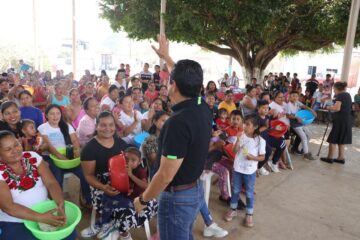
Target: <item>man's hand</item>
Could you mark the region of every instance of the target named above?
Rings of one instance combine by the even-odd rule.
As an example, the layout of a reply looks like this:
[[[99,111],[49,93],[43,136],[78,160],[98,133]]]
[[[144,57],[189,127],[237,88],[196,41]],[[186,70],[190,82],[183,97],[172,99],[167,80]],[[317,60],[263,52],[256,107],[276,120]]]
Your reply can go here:
[[[138,213],[142,212],[142,210],[146,207],[140,203],[139,197],[138,197],[134,199],[134,207],[137,212]]]
[[[158,34],[157,39],[158,37],[159,48],[156,48],[153,44],[152,47],[153,49],[161,59],[167,60],[169,57],[169,42],[165,35],[163,34]]]

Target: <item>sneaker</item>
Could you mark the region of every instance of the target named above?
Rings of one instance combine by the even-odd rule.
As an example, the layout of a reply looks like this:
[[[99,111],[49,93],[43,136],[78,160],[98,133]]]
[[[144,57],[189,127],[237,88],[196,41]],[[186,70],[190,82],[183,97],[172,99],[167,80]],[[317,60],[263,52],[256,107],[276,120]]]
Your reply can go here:
[[[81,234],[82,238],[91,238],[95,236],[99,233],[101,229],[100,226],[96,225],[92,226],[92,225],[87,228],[81,231]]]
[[[125,236],[120,235],[120,240],[133,240],[129,231],[128,234]]]
[[[311,152],[304,154],[304,158],[308,160],[317,160],[312,156]]]
[[[102,225],[101,229],[97,235],[97,238],[102,239],[108,237],[112,232],[116,230],[116,229],[113,222],[108,222],[110,223],[106,223]]]
[[[269,170],[268,172],[264,166],[263,167],[259,169],[259,174],[265,176],[269,175]]]
[[[225,230],[220,227],[215,223],[213,223],[209,226],[205,227],[203,234],[204,237],[209,237],[222,238],[228,235],[228,231]]]
[[[224,219],[228,222],[232,221],[233,218],[237,216],[237,211],[232,209],[230,209],[226,214],[224,218]]]
[[[280,171],[277,164],[273,164],[270,160],[268,163],[268,164],[271,170],[275,173],[279,173]]]
[[[248,214],[247,213],[244,219],[244,226],[248,227],[249,228],[253,227],[254,226],[253,217],[252,215]]]
[[[303,155],[303,151],[300,151],[297,149],[292,148],[291,151],[292,154],[299,155],[299,156]]]

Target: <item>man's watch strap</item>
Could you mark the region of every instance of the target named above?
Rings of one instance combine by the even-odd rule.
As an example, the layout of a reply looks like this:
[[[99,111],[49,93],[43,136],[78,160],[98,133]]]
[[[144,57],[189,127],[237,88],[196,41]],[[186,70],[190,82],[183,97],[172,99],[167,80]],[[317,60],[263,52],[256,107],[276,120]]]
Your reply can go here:
[[[148,205],[146,204],[150,201],[145,201],[144,202],[143,197],[142,193],[139,197],[139,202],[143,205]]]

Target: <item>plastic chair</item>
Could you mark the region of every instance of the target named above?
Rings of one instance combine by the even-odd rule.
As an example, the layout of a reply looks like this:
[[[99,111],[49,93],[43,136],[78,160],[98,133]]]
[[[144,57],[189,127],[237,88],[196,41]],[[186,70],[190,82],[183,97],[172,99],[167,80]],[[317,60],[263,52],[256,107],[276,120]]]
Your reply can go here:
[[[211,171],[206,172],[204,171],[200,178],[203,182],[204,190],[204,195],[205,201],[207,205],[208,207],[209,205],[209,200],[211,188],[211,180],[215,173]],[[228,188],[228,192],[230,197],[231,197],[231,188],[230,175],[229,173],[227,179],[228,185],[227,183]]]

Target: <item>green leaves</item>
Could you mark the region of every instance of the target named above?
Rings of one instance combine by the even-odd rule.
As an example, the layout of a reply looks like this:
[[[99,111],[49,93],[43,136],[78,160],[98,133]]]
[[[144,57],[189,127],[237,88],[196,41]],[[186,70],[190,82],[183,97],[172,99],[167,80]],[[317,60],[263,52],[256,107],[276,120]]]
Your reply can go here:
[[[323,48],[329,48],[334,44],[343,44],[345,40],[351,0],[224,0],[220,1],[212,0],[167,0],[167,11],[165,15],[167,37],[171,40],[200,45],[222,54],[230,54],[236,58],[242,66],[261,64],[260,68],[265,68],[271,58],[281,51],[293,54],[299,51],[313,51]],[[114,31],[125,30],[131,38],[140,39],[156,38],[159,31],[160,17],[160,0],[100,0],[100,7],[102,11],[102,17],[109,21]],[[360,25],[359,23],[356,38],[356,44],[360,44]]]

